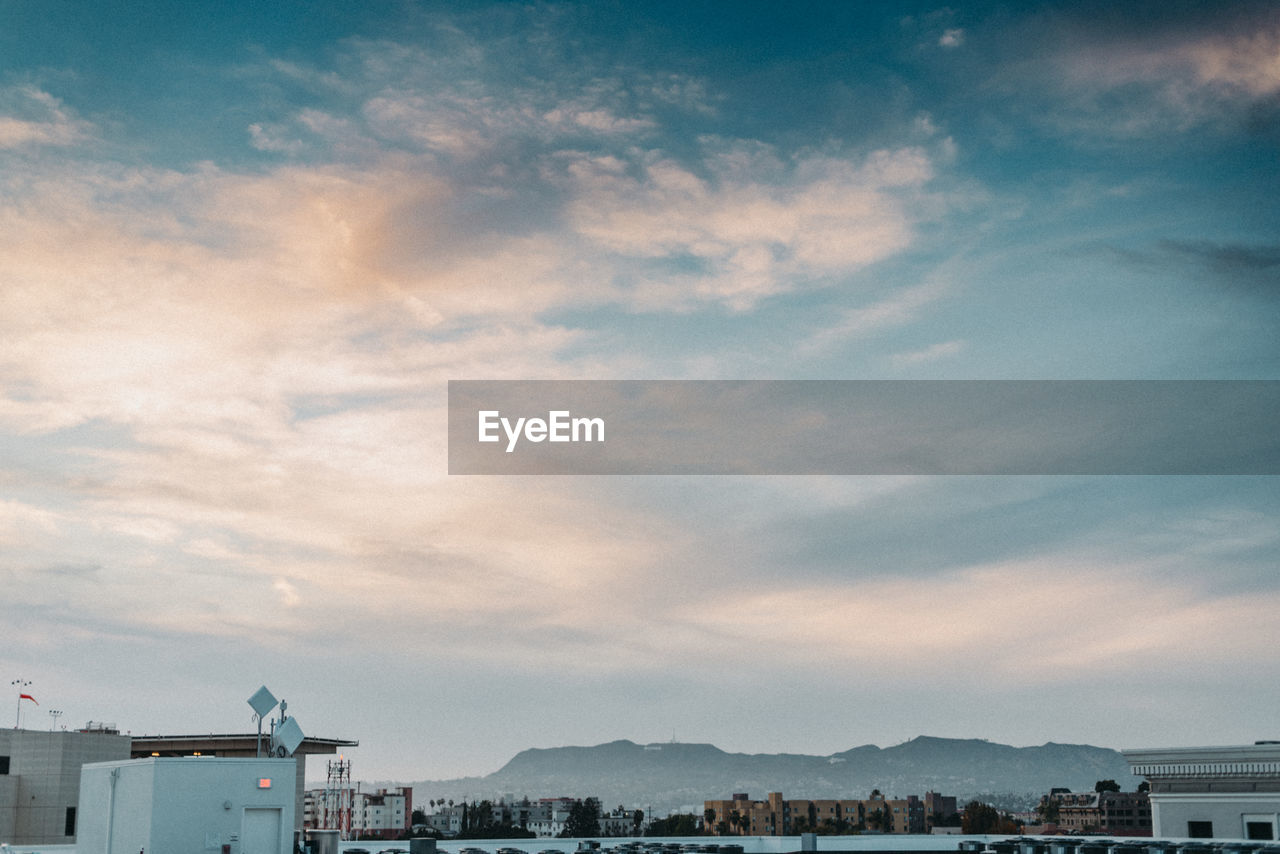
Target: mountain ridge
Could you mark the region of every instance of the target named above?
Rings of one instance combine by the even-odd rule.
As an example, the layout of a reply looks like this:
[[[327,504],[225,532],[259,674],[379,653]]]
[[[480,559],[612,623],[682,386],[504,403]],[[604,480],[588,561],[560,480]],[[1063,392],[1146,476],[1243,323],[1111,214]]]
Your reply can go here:
[[[1124,789],[1133,789],[1139,782],[1118,750],[1090,745],[1051,742],[1031,747],[1016,747],[986,740],[920,736],[885,749],[869,743],[828,755],[730,753],[708,743],[636,743],[624,738],[592,746],[530,748],[520,751],[496,771],[485,776],[414,782],[416,801],[445,798],[459,801],[501,797],[598,797],[604,805],[649,806],[659,813],[670,809],[697,807],[705,800],[728,798],[733,792],[747,792],[757,798],[778,790],[789,798],[863,798],[875,787],[890,796],[922,795],[930,790],[964,799],[996,793],[1027,803],[1056,786],[1090,790],[1098,779],[1115,779]]]

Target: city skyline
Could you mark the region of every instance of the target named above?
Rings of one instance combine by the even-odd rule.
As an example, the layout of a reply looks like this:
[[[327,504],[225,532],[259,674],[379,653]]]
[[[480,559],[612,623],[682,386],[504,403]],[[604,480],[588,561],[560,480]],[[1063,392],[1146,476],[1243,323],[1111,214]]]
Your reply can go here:
[[[110,720],[131,733],[252,731],[246,697],[265,683],[310,735],[356,739],[355,777],[405,781],[487,774],[524,748],[680,739],[736,752],[830,753],[929,735],[1033,745],[1056,741],[1126,749],[1273,739],[1280,680],[1280,482],[1269,476],[466,477],[447,474],[447,381],[463,379],[1280,380],[1280,8],[1271,3],[538,3],[133,3],[126,7],[0,0],[0,621],[0,684],[21,677],[42,705],[20,710],[29,728]]]

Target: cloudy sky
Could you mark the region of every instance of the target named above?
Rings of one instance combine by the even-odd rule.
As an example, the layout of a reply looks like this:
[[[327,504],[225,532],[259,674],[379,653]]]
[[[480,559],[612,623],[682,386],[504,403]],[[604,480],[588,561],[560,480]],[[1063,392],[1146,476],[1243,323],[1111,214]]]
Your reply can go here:
[[[1271,3],[465,3],[0,2],[0,680],[31,679],[25,726],[107,720],[135,733],[252,730],[246,698],[265,682],[310,734],[357,739],[355,777],[417,779],[492,772],[519,749],[615,740],[711,742],[730,751],[823,753],[929,735],[1135,747],[1275,739],[1280,688],[1280,481],[1265,477],[449,477],[445,384],[457,379],[1280,379],[1280,8]]]

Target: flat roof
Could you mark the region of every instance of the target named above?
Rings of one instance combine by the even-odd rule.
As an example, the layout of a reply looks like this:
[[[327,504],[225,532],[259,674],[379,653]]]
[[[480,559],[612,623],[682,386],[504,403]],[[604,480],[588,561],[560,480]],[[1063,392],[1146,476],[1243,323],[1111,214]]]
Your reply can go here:
[[[1249,745],[1204,746],[1173,748],[1149,748],[1121,750],[1122,755],[1131,762],[1175,762],[1256,760],[1260,758],[1280,759],[1280,744],[1273,740]]]
[[[239,734],[210,734],[140,735],[130,736],[132,740],[131,751],[135,756],[147,756],[153,753],[174,753],[185,754],[196,751],[205,752],[215,755],[222,754],[250,752],[257,753],[258,737],[257,733]],[[336,754],[340,748],[359,746],[358,740],[306,736],[294,754]],[[263,736],[264,743],[270,738],[264,731]]]

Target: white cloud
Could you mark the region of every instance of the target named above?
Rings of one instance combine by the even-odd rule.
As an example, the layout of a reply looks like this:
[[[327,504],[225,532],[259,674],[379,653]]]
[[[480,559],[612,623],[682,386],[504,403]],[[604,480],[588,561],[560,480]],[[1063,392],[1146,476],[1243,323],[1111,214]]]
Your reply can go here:
[[[849,340],[871,335],[884,329],[908,323],[918,317],[921,310],[946,294],[950,286],[944,278],[936,277],[926,282],[906,289],[866,306],[847,310],[830,325],[813,333],[801,348],[804,353],[820,353]]]
[[[956,339],[944,342],[940,342],[919,350],[893,354],[890,358],[895,367],[902,368],[915,366],[953,357],[963,351],[966,345],[965,341]]]
[[[943,32],[938,41],[939,46],[946,48],[953,48],[961,46],[964,42],[965,33],[962,28],[949,28]]]
[[[11,500],[0,501],[0,543],[9,546],[16,546],[29,541],[41,539],[56,534],[59,522],[58,514],[44,508]]]
[[[94,128],[91,124],[76,117],[56,98],[46,92],[31,86],[19,86],[0,91],[0,150],[34,146],[69,146],[84,140]]]
[[[302,599],[295,584],[286,579],[280,578],[273,583],[273,588],[279,596],[281,605],[286,608],[294,608],[301,604]]]
[[[576,198],[568,210],[577,232],[617,256],[695,263],[698,273],[667,273],[636,285],[633,298],[643,306],[668,302],[717,301],[739,310],[749,309],[761,298],[829,277],[846,275],[902,251],[913,239],[914,218],[909,193],[918,192],[933,175],[928,157],[918,148],[906,148],[894,151],[878,151],[858,162],[816,156],[798,161],[778,179],[766,182],[763,177],[779,171],[775,155],[766,150],[729,150],[708,157],[709,178],[668,159],[660,159],[640,165],[637,175],[623,170],[615,158],[581,159],[570,166]],[[760,169],[751,169],[750,161],[760,162]]]
[[[1160,564],[1098,565],[1079,555],[1048,555],[1031,562],[986,565],[935,577],[925,585],[891,577],[835,588],[827,581],[811,588],[792,580],[784,589],[731,592],[683,616],[719,639],[719,646],[706,649],[711,661],[742,643],[758,645],[753,660],[757,668],[797,661],[812,661],[819,670],[834,667],[880,676],[943,683],[955,678],[954,661],[981,661],[988,676],[1030,684],[1145,674],[1175,656],[1187,656],[1186,631],[1204,640],[1193,653],[1196,661],[1228,664],[1242,655],[1263,655],[1274,639],[1267,615],[1280,601],[1275,594],[1204,597],[1196,584],[1178,583]],[[912,654],[904,659],[901,645],[909,637]]]
[[[248,127],[251,145],[258,150],[288,154],[297,154],[306,147],[301,140],[285,138],[278,127],[269,129],[258,123],[253,123]]]
[[[1044,69],[1052,71],[1047,85],[1065,96],[1044,118],[1068,128],[1108,136],[1136,136],[1199,127],[1238,115],[1241,109],[1280,93],[1280,25],[1267,22],[1225,31],[1150,32],[1139,38],[1108,33],[1083,37],[1071,32],[1045,56],[1039,55],[1007,70],[1008,84],[1025,89],[1026,80],[1041,76]],[[1123,101],[1123,109],[1116,109],[1116,99]]]

